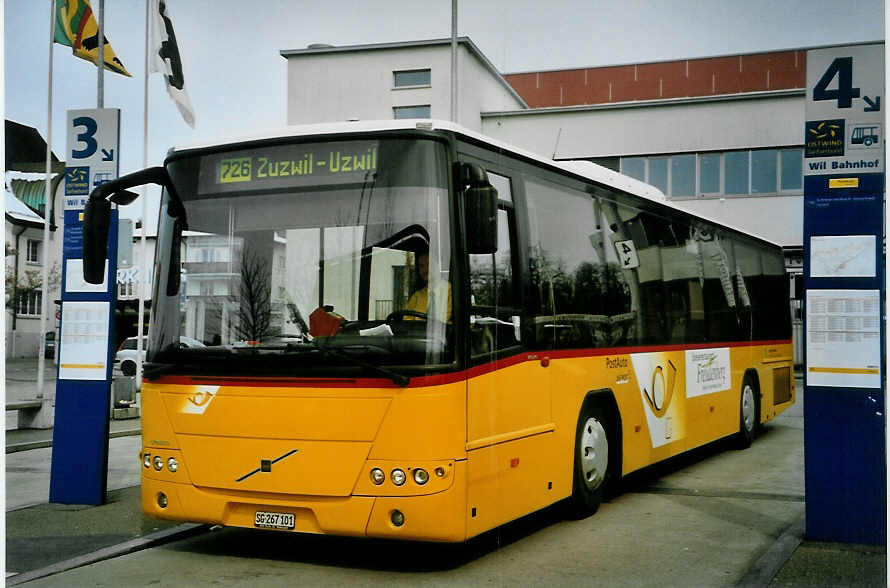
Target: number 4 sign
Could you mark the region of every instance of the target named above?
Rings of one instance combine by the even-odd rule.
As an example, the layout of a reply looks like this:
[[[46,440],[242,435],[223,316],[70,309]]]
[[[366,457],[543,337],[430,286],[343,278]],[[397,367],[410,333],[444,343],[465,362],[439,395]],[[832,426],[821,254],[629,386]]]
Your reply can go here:
[[[632,269],[639,266],[639,259],[634,244],[632,240],[628,240],[624,241],[618,241],[614,243],[620,264],[622,269]]]
[[[805,153],[805,165],[804,172],[805,176],[865,173],[881,173],[884,169],[884,118],[881,106],[884,89],[884,44],[874,44],[831,47],[807,51],[807,84],[806,123],[804,131]]]

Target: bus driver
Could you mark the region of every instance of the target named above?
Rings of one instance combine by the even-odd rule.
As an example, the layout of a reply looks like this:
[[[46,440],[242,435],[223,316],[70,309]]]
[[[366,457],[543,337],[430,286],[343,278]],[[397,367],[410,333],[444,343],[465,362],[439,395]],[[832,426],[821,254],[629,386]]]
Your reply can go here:
[[[429,310],[429,255],[427,251],[422,251],[417,254],[416,259],[418,271],[418,275],[421,285],[419,289],[415,290],[406,303],[404,310],[413,311],[428,314]],[[451,316],[451,307],[452,303],[450,283],[447,283],[447,301],[445,313],[445,322],[450,322]],[[418,320],[418,317],[406,316],[406,320]],[[441,291],[441,288],[434,287],[434,293]],[[440,309],[436,314],[441,317],[442,313]]]

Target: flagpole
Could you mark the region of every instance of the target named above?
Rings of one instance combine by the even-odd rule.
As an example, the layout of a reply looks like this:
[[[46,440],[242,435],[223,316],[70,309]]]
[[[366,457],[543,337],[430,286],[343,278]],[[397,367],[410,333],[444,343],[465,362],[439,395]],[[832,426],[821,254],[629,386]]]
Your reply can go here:
[[[139,275],[138,323],[137,342],[136,381],[141,391],[141,386],[143,365],[142,360],[145,299],[146,290],[148,286],[148,267],[146,249],[147,215],[148,211],[147,194],[147,186],[141,186],[142,214],[141,255],[140,253],[141,265]],[[150,12],[151,0],[146,0],[145,43],[145,53],[143,95],[144,110],[143,115],[143,169],[148,168],[148,99],[150,54]]]
[[[458,118],[457,89],[457,23],[458,13],[457,0],[452,0],[451,31],[451,121],[456,123]]]
[[[98,31],[98,66],[97,89],[97,108],[104,108],[104,66],[105,62],[104,57],[105,38],[104,33],[104,21],[105,11],[104,0],[99,0]]]
[[[50,0],[50,22],[48,82],[46,154],[43,241],[43,256],[41,272],[41,315],[38,354],[37,397],[42,399],[42,403],[38,426],[48,427],[52,425],[51,409],[52,394],[44,396],[45,347],[47,315],[49,299],[48,270],[50,246],[49,241],[49,226],[48,217],[50,209],[50,203],[53,197],[51,193],[52,153],[52,115],[53,93],[53,51],[56,11],[56,4],[55,0]]]

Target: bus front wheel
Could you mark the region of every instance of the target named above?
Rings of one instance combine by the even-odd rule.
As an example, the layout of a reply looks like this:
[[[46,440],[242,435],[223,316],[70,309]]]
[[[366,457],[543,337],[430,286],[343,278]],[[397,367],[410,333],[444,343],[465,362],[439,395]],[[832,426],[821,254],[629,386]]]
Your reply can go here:
[[[580,519],[594,514],[601,503],[607,480],[609,464],[609,438],[606,412],[600,404],[593,402],[585,405],[581,412],[577,426],[574,455],[573,490],[568,506],[568,517]]]
[[[740,406],[739,429],[737,436],[737,446],[741,449],[747,448],[752,444],[759,421],[759,391],[756,380],[750,373],[744,375],[740,397]]]

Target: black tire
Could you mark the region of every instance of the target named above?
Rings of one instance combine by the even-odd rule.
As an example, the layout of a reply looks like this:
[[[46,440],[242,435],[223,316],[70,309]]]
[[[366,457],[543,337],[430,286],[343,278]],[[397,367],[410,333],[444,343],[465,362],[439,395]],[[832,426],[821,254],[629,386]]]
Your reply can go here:
[[[606,411],[601,404],[594,402],[587,402],[582,409],[577,425],[575,442],[573,448],[573,492],[567,503],[566,514],[568,518],[579,519],[587,517],[595,513],[603,499],[604,492],[610,478],[609,474],[611,465],[610,446],[613,442],[614,437],[610,432],[610,423]]]
[[[740,392],[740,405],[739,430],[736,436],[736,444],[739,449],[744,449],[750,447],[754,439],[759,423],[760,408],[759,393],[759,389],[756,379],[750,373],[746,373],[743,379],[742,386]]]

